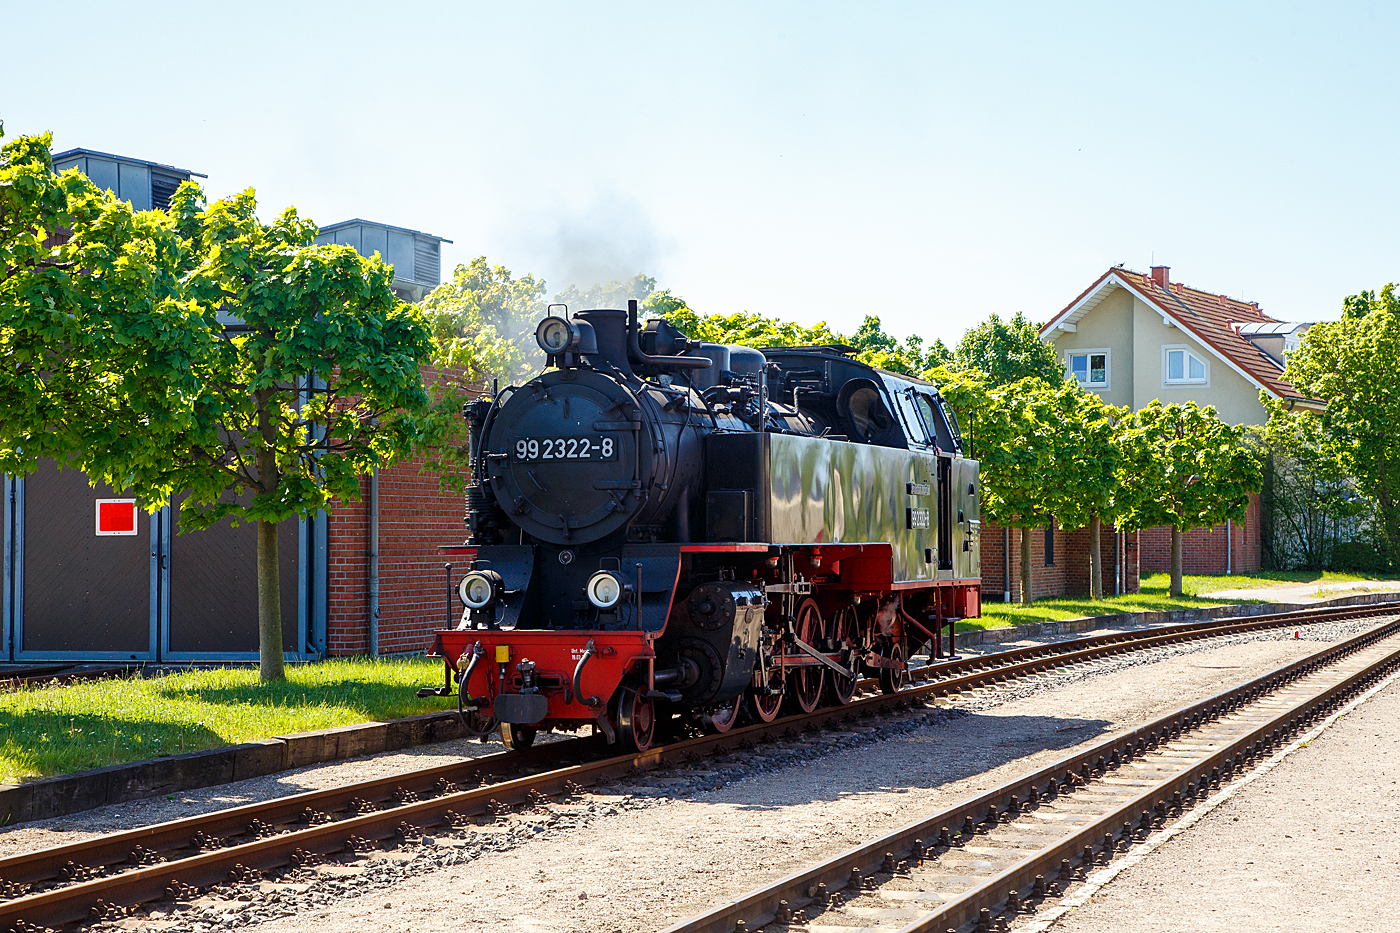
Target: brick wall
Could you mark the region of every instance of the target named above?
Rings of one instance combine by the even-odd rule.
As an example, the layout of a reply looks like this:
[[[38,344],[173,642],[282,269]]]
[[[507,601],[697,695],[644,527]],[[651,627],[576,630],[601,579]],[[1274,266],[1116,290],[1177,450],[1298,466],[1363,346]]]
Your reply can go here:
[[[462,544],[468,533],[464,521],[464,502],[462,496],[439,492],[437,474],[419,475],[422,459],[417,457],[380,472],[379,563],[379,653],[421,652],[428,647],[432,631],[448,623],[448,585],[437,549],[442,544]],[[361,477],[359,501],[334,501],[329,512],[327,562],[327,651],[335,657],[369,652],[369,477]],[[462,568],[453,568],[452,584],[461,578]],[[425,370],[425,380],[442,378],[430,370]],[[452,612],[459,609],[453,596]]]
[[[1087,528],[1067,531],[1056,526],[1054,542],[1055,564],[1047,567],[1044,560],[1044,529],[1031,530],[1032,599],[1049,596],[1086,595],[1089,591],[1089,533]],[[1011,602],[1020,600],[1020,529],[1012,529],[1004,536],[1004,529],[991,522],[984,521],[981,535],[982,599],[994,602],[1001,600],[1006,584],[1005,540],[1009,537]],[[1129,533],[1122,536],[1124,579],[1124,592],[1139,592],[1138,543],[1137,534]],[[1104,591],[1107,596],[1114,594],[1114,529],[1106,524],[1102,529],[1100,545]]]
[[[1228,536],[1225,524],[1188,530],[1183,536],[1183,573],[1188,574],[1222,574],[1227,572],[1227,564],[1234,573],[1257,572],[1262,566],[1262,549],[1260,513],[1261,505],[1260,495],[1251,495],[1245,522],[1232,525]],[[1165,573],[1170,571],[1170,550],[1171,530],[1168,525],[1143,530],[1141,566],[1144,573]]]

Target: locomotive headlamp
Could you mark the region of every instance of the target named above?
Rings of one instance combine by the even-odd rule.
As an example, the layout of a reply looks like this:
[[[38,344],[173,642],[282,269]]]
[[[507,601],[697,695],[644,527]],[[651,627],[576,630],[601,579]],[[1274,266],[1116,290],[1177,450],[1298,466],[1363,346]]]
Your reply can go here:
[[[539,346],[548,354],[558,354],[570,349],[579,342],[579,329],[563,318],[551,316],[541,321],[536,330],[536,339]]]
[[[600,609],[610,609],[617,605],[622,595],[624,587],[620,579],[611,572],[605,571],[599,571],[590,578],[586,588],[587,597],[592,605]]]
[[[487,607],[498,599],[503,588],[502,579],[498,573],[490,570],[482,570],[468,572],[460,581],[458,589],[459,597],[466,607],[477,610]]]

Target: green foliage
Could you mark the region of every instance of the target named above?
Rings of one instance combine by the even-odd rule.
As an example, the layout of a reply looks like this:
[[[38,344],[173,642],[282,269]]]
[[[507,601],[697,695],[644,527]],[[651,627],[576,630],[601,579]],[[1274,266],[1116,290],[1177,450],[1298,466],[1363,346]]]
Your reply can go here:
[[[1212,406],[1201,407],[1194,402],[1166,405],[1157,400],[1134,413],[1127,427],[1127,442],[1138,445],[1145,455],[1135,461],[1132,471],[1122,476],[1126,500],[1120,513],[1120,525],[1128,531],[1168,524],[1182,531],[1195,527],[1207,527],[1231,519],[1237,522],[1244,520],[1250,495],[1262,489],[1262,466],[1246,445],[1247,427],[1225,424]]]
[[[544,366],[544,355],[534,340],[535,327],[546,312],[545,283],[530,274],[517,278],[503,266],[491,266],[483,255],[455,269],[451,280],[434,289],[418,306],[431,327],[434,363],[443,368],[466,369],[470,381],[497,378],[504,384],[520,383],[538,373]]]
[[[201,332],[216,335],[214,350],[195,370],[202,391],[195,404],[196,425],[166,451],[160,469],[130,469],[125,458],[90,455],[84,469],[119,488],[129,487],[148,499],[167,498],[185,489],[192,493],[181,506],[181,527],[203,528],[227,516],[272,523],[327,507],[331,497],[358,498],[359,476],[406,456],[419,433],[417,418],[427,405],[420,369],[430,354],[429,332],[419,312],[393,296],[391,268],[346,246],[314,245],[317,227],[288,208],[272,225],[258,221],[251,189],[203,208],[201,191],[188,182],[177,191],[170,206],[184,240],[186,308],[201,317]],[[220,326],[219,314],[239,322],[235,327]]]
[[[848,337],[834,331],[825,321],[809,326],[784,321],[753,312],[743,311],[728,315],[700,315],[681,300],[667,291],[652,295],[645,307],[652,312],[648,316],[665,316],[691,339],[724,344],[736,344],[758,348],[773,347],[844,345],[853,348],[855,358],[871,366],[920,377],[928,370],[947,361],[951,354],[939,339],[925,351],[921,337],[912,334],[902,344],[883,330],[879,316],[867,315],[853,337]]]
[[[1363,539],[1353,541],[1338,541],[1332,545],[1328,558],[1329,565],[1336,570],[1356,572],[1369,575],[1384,574],[1391,570],[1391,562],[1384,553],[1371,542]]]
[[[1048,385],[1056,385],[1066,380],[1064,367],[1052,345],[1041,341],[1037,327],[1018,312],[1005,322],[996,313],[966,332],[953,353],[950,368],[979,371],[990,386],[1001,386],[1027,378],[1036,378]]]
[[[1307,331],[1299,348],[1288,355],[1285,375],[1303,394],[1328,401],[1320,419],[1321,437],[1326,453],[1355,478],[1362,493],[1376,502],[1385,552],[1400,556],[1400,433],[1395,430],[1400,421],[1400,301],[1393,284],[1376,293],[1366,292],[1345,299],[1343,320],[1317,323]]]
[[[1051,510],[1060,526],[1068,529],[1087,526],[1094,517],[1113,523],[1127,497],[1125,493],[1133,475],[1140,469],[1144,451],[1123,428],[1129,416],[1128,410],[1105,403],[1097,393],[1082,390],[1069,380],[1046,388],[1051,416],[1057,418],[1061,443],[1058,448],[1065,460],[1056,464],[1055,474],[1048,484],[1053,502]]]
[[[1070,436],[1062,428],[1062,417],[1077,404],[1075,389],[1062,383],[1052,386],[1032,377],[1005,384],[993,384],[978,370],[951,371],[940,370],[935,373],[941,392],[958,413],[966,413],[964,423],[975,442],[981,475],[983,516],[1005,527],[1028,529],[1041,526],[1062,502],[1059,490],[1076,456]]]
[[[670,322],[692,339],[716,343],[737,344],[758,348],[766,346],[811,346],[844,344],[845,340],[823,321],[811,326],[805,326],[768,317],[758,313],[742,311],[727,315],[718,314],[701,315],[682,303],[669,314]]]
[[[260,522],[258,552],[259,620],[264,680],[282,676],[274,523],[325,508],[333,496],[358,497],[360,475],[406,455],[422,431],[418,419],[428,404],[420,369],[430,352],[429,330],[418,311],[393,297],[390,267],[344,246],[315,246],[316,226],[289,209],[272,225],[257,220],[252,190],[205,207],[199,187],[186,182],[174,194],[169,211],[136,212],[76,172],[52,175],[49,136],[18,139],[0,149],[0,342],[9,365],[0,369],[0,469],[22,473],[46,456],[132,494],[147,508],[156,508],[182,493],[180,529],[202,529],[226,517]]]
[[[1281,402],[1261,392],[1261,400],[1270,414],[1260,438],[1268,466],[1265,479],[1263,505],[1271,524],[1265,545],[1273,567],[1318,569],[1334,566],[1333,555],[1343,540],[1365,524],[1372,505],[1360,492],[1333,444],[1329,444],[1320,415],[1311,411],[1288,411]]]
[[[171,219],[160,212],[137,212],[75,171],[52,174],[49,135],[19,138],[0,149],[0,352],[8,364],[0,372],[0,470],[25,473],[41,458],[52,458],[67,466],[95,466],[94,457],[105,461],[118,489],[130,485],[129,473],[163,469],[163,451],[196,425],[196,404],[203,390],[196,370],[212,352],[215,339],[198,315],[181,302],[183,249]],[[147,503],[161,499],[160,490],[148,490]]]

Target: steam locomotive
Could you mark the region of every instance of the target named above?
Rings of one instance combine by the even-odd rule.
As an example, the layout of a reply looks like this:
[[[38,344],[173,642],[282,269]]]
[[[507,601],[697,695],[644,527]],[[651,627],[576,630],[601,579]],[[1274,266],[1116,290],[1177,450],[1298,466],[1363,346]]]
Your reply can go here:
[[[965,457],[957,420],[933,384],[863,365],[845,345],[757,349],[691,340],[664,318],[639,324],[636,301],[625,311],[600,309],[544,318],[535,332],[548,364],[542,375],[467,406],[475,477],[467,493],[468,542],[443,550],[469,562],[456,591],[464,608],[458,626],[436,632],[432,652],[446,663],[445,696],[455,688],[467,727],[483,736],[497,728],[508,748],[527,749],[540,729],[588,724],[626,750],[646,750],[670,716],[683,715],[709,730],[726,731],[746,717],[769,722],[781,713],[851,702],[860,676],[877,676],[884,691],[897,691],[907,680],[911,655],[940,652],[942,626],[980,613],[979,464]]]

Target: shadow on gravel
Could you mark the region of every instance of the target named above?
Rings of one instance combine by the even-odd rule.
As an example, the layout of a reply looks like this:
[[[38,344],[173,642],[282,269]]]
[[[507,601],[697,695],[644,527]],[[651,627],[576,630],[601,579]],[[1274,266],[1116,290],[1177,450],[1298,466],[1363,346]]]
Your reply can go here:
[[[863,726],[841,735],[839,743],[814,743],[810,750],[757,758],[744,774],[784,769],[793,775],[793,780],[727,788],[709,799],[745,810],[778,809],[796,804],[835,800],[859,794],[931,790],[984,773],[1005,764],[1046,752],[1063,752],[1109,733],[1115,726],[1109,720],[1043,716],[1000,716],[958,710],[946,711],[931,722],[914,723],[912,728],[901,729],[899,722],[881,726]],[[1042,766],[1061,756],[1053,754],[1025,769]]]

